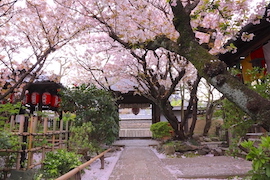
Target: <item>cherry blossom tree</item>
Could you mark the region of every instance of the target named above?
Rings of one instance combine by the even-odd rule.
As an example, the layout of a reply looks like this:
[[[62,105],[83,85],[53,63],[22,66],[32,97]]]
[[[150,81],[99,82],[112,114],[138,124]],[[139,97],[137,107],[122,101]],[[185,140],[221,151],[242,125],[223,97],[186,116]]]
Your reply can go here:
[[[8,22],[11,18],[13,13],[14,5],[17,1],[18,0],[2,0],[0,3],[0,26],[2,26]]]
[[[1,84],[0,93],[0,100],[8,98],[12,92],[18,94],[18,99],[22,99],[27,84],[33,82],[39,75],[43,73],[44,64],[48,59],[50,55],[64,46],[72,43],[71,41],[80,33],[83,26],[80,25],[76,26],[80,21],[75,17],[69,18],[72,12],[58,6],[52,3],[49,4],[44,1],[15,1],[8,0],[0,2],[1,12],[2,14],[0,18],[1,22],[0,32],[1,36],[0,43],[0,63],[1,73],[0,86]],[[51,80],[58,79],[54,75]],[[66,13],[70,14],[64,18]]]
[[[269,19],[269,10],[265,11],[268,1],[236,1],[232,0],[210,1],[189,0],[185,1],[178,0],[164,1],[149,0],[125,1],[110,0],[102,1],[81,1],[63,0],[58,2],[64,6],[77,12],[79,16],[83,16],[86,22],[91,24],[89,32],[101,32],[104,36],[99,36],[99,40],[108,38],[108,36],[125,48],[134,51],[135,49],[152,50],[156,50],[162,48],[186,58],[189,61],[195,66],[199,74],[228,98],[251,116],[255,120],[260,121],[265,128],[269,130],[269,101],[263,98],[233,77],[227,70],[226,64],[218,59],[217,54],[225,52],[229,50],[236,51],[237,49],[231,44],[226,47],[223,46],[226,41],[232,37],[241,36],[244,41],[252,40],[253,35],[245,33],[241,34],[237,34],[241,27],[249,23],[260,23],[261,19]]]
[[[183,131],[184,125],[180,125],[185,121],[179,122],[173,111],[173,107],[170,103],[169,98],[174,92],[179,83],[186,84],[186,86],[191,86],[196,76],[196,70],[193,65],[189,63],[186,59],[174,53],[173,53],[161,48],[155,51],[138,49],[134,50],[130,50],[130,56],[127,58],[121,58],[117,59],[105,57],[103,65],[101,65],[101,61],[93,61],[89,60],[92,56],[91,54],[87,56],[89,59],[84,55],[84,59],[79,59],[79,63],[90,73],[92,78],[102,87],[109,90],[114,91],[128,92],[129,91],[134,92],[143,96],[152,101],[160,110],[173,127],[177,136],[182,139],[186,136]],[[114,49],[110,49],[111,52]]]
[[[223,46],[227,39],[239,36],[245,41],[251,41],[254,35],[245,33],[237,34],[241,27],[249,23],[259,23],[263,19],[269,20],[269,11],[264,11],[268,1],[257,1],[247,0],[243,1],[227,0],[212,1],[204,0],[135,0],[63,0],[47,1],[27,0],[17,6],[13,6],[16,13],[11,15],[8,21],[2,21],[6,25],[1,28],[1,56],[2,66],[11,67],[15,60],[20,61],[25,59],[33,64],[18,80],[10,79],[11,85],[7,92],[1,94],[0,99],[6,96],[20,86],[23,81],[32,71],[34,76],[41,70],[47,58],[56,51],[66,52],[63,47],[74,45],[80,51],[85,48],[93,54],[106,50],[101,59],[114,59],[113,63],[103,63],[107,61],[100,61],[100,66],[107,66],[106,71],[100,70],[100,77],[104,72],[115,78],[112,72],[115,71],[114,67],[130,70],[127,65],[137,62],[132,60],[143,57],[145,51],[150,58],[150,52],[167,51],[175,57],[180,57],[186,59],[194,65],[200,75],[248,114],[255,120],[260,121],[265,128],[269,129],[269,101],[263,98],[230,75],[224,62],[218,60],[217,54],[237,50],[233,44]],[[10,78],[5,72],[5,79]],[[17,3],[16,1],[4,1]],[[26,54],[26,58],[20,59]],[[121,60],[117,65],[117,60]],[[106,79],[110,81],[111,77]]]
[[[181,3],[177,3],[177,5],[172,7],[174,17],[178,17],[178,19],[174,18],[174,24],[178,32],[185,32],[180,35],[178,40],[176,44],[166,38],[165,39],[167,49],[176,48],[174,51],[180,54],[184,53],[186,58],[194,64],[198,71],[200,75],[201,75],[216,88],[223,93],[223,95],[236,104],[243,110],[249,114],[253,119],[261,122],[264,127],[268,130],[269,128],[269,119],[268,115],[269,111],[267,106],[269,105],[269,101],[265,99],[260,96],[255,92],[245,87],[245,85],[241,83],[236,79],[231,76],[226,69],[226,65],[222,62],[216,59],[218,58],[210,53],[204,48],[194,40],[194,38],[191,24],[186,21],[190,19],[190,12],[188,6],[183,7]],[[263,18],[265,13],[265,6],[261,9],[256,10],[260,10],[261,16],[259,17]],[[249,22],[253,22],[257,23],[258,20],[257,17],[251,21],[245,21]],[[218,12],[221,5],[219,5],[217,11]],[[239,25],[240,21],[236,19]],[[237,5],[237,9],[241,9]],[[220,32],[223,32],[221,28]],[[244,22],[245,19],[241,21]],[[226,30],[224,33],[228,32]],[[162,41],[164,42],[164,38]]]

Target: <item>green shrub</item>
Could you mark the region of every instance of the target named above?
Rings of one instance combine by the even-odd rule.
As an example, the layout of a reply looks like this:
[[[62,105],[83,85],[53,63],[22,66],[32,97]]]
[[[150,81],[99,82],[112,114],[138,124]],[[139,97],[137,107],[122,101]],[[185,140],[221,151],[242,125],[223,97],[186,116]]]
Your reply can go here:
[[[97,152],[101,151],[100,142],[97,142],[97,140],[93,138],[92,134],[94,133],[95,128],[90,121],[86,123],[84,123],[80,126],[75,126],[71,127],[70,132],[71,130],[71,135],[69,141],[69,147],[73,150],[77,151],[78,152],[81,150],[87,150],[84,155],[87,155],[87,151],[96,152]]]
[[[266,180],[270,179],[270,137],[261,137],[261,143],[257,146],[254,145],[254,141],[245,141],[240,144],[249,151],[246,157],[247,160],[252,160],[252,172],[251,170],[252,176],[252,180]]]
[[[159,138],[171,136],[172,131],[173,133],[173,128],[171,126],[168,122],[158,122],[156,123],[151,125],[150,129],[154,138]]]
[[[0,149],[8,149],[17,150],[21,147],[19,145],[18,137],[11,134],[11,133],[4,130],[1,132],[0,133]]]
[[[66,90],[62,92],[62,97],[61,108],[66,111],[76,114],[74,125],[71,129],[72,135],[71,144],[75,145],[79,149],[85,148],[89,148],[90,151],[95,152],[99,151],[104,144],[109,145],[113,143],[117,139],[119,132],[119,116],[116,101],[110,92],[100,89],[99,89],[93,85],[89,85],[83,84],[83,85]]]
[[[62,149],[58,149],[58,150],[54,152],[50,152],[46,153],[46,156],[43,163],[43,172],[46,178],[56,178],[68,172],[74,168],[82,164],[80,161],[81,155],[78,155],[73,152],[69,152],[66,150]]]

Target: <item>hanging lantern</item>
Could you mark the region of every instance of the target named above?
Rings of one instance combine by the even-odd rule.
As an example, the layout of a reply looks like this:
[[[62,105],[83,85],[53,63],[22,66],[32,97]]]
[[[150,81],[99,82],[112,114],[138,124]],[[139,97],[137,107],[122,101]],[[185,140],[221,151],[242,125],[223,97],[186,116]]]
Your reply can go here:
[[[47,105],[51,104],[51,94],[48,92],[44,92],[42,95],[42,103],[43,105]]]
[[[23,102],[22,102],[25,106],[25,104],[29,104],[30,102],[30,100],[31,98],[29,93],[25,94],[25,95],[23,99]]]
[[[40,94],[36,92],[33,92],[31,95],[31,102],[33,105],[37,105],[40,101]]]
[[[51,106],[54,107],[59,107],[59,106],[61,100],[59,96],[55,95],[53,95],[51,101]]]
[[[134,107],[132,108],[132,112],[135,116],[136,115],[140,112],[140,108],[136,107]]]

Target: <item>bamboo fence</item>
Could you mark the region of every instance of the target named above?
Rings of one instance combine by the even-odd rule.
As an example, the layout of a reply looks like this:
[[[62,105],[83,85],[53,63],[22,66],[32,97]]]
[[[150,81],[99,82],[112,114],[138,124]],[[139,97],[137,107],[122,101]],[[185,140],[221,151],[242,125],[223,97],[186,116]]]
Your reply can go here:
[[[18,170],[20,169],[25,170],[34,168],[34,167],[42,164],[42,162],[45,158],[45,153],[49,151],[53,151],[59,148],[66,148],[68,139],[69,129],[69,122],[65,122],[61,119],[62,120],[57,120],[57,118],[51,119],[44,117],[39,117],[32,115],[28,118],[21,115],[20,116],[19,120],[15,121],[16,117],[12,116],[9,123],[10,123],[9,131],[15,136],[19,136],[19,144],[22,144],[18,150],[6,149],[0,149],[0,152],[15,153],[16,155],[16,165],[12,168]],[[41,154],[41,157],[39,161],[34,160],[34,154]],[[0,171],[8,171],[12,169],[4,167],[5,168],[0,168]],[[22,156],[24,156],[24,162],[22,162]]]
[[[101,161],[101,169],[104,169],[104,155],[112,149],[108,149],[104,151],[90,160],[79,166],[78,166],[67,173],[57,178],[56,180],[67,180],[72,178],[76,180],[81,180],[81,171],[85,168],[86,168],[91,164],[98,159],[102,160]]]

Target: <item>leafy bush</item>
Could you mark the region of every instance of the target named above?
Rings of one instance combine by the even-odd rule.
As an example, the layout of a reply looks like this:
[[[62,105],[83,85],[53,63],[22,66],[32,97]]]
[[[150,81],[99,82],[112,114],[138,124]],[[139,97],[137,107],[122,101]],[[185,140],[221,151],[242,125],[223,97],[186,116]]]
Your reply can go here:
[[[158,122],[156,123],[151,125],[150,129],[154,138],[159,138],[171,136],[172,131],[173,133],[173,128],[171,126],[168,122]]]
[[[19,144],[18,137],[13,135],[10,133],[6,131],[2,131],[1,133],[0,131],[0,149],[10,149],[17,150],[19,148]]]
[[[50,152],[46,153],[46,156],[43,163],[44,165],[42,170],[46,178],[56,178],[68,172],[74,168],[82,164],[80,161],[81,156],[76,154],[73,152],[69,152],[66,150],[62,149],[58,149],[58,150],[54,152]]]
[[[18,138],[19,140],[18,136],[15,136],[8,132],[4,130],[3,129],[1,133],[0,131],[0,149],[8,149],[17,150],[20,148],[20,144]],[[3,163],[2,166],[6,168],[10,168],[14,167],[14,166],[16,162],[16,158],[17,154],[16,153],[8,152],[0,152],[0,156]],[[7,174],[7,172],[3,171],[1,172],[0,173],[0,179],[6,179],[4,178]]]
[[[6,130],[9,129],[9,123],[7,123],[11,116],[12,115],[18,114],[21,107],[21,103],[14,104],[8,103],[4,104],[0,104],[0,149],[8,149],[17,150],[21,147],[18,140],[18,136],[15,136]],[[10,168],[14,167],[16,160],[16,153],[6,152],[0,152],[1,161],[3,162],[1,165],[6,168]],[[0,179],[5,179],[6,175],[7,177],[7,172],[1,170],[0,175]]]
[[[62,95],[62,101],[61,106],[63,110],[71,112],[76,114],[75,127],[71,128],[73,140],[70,142],[79,148],[85,148],[85,146],[88,146],[90,150],[96,152],[104,144],[109,144],[113,143],[118,136],[119,128],[118,122],[119,118],[118,110],[116,105],[115,100],[110,92],[97,88],[93,85],[87,85],[83,84],[83,85],[69,89],[65,90]]]
[[[238,148],[238,143],[241,137],[245,136],[245,135],[254,122],[248,115],[239,108],[235,106],[235,104],[231,102],[227,99],[223,99],[221,105],[222,103],[222,108],[216,112],[216,114],[223,117],[223,121],[224,123],[222,127],[223,128],[229,130],[233,135],[230,140],[230,142],[229,151],[227,151],[228,155],[234,156],[238,156],[240,151],[239,146]]]
[[[22,107],[20,102],[19,102],[15,104],[8,103],[4,104],[0,104],[0,120],[5,120],[9,119],[10,116],[14,114],[18,114],[20,109],[20,108],[24,108]]]
[[[252,180],[266,180],[270,179],[270,137],[261,137],[261,142],[258,146],[258,147],[254,145],[254,141],[245,141],[240,144],[249,151],[246,157],[247,160],[252,160],[252,172],[251,170],[252,176]]]
[[[86,122],[88,123],[83,123],[82,126],[75,126],[71,127],[70,132],[71,130],[71,135],[69,141],[69,147],[72,149],[77,151],[78,152],[82,150],[90,150],[96,152],[100,151],[99,150],[99,142],[96,142],[96,140],[92,138],[91,134],[92,135],[94,131],[94,128],[91,122]],[[86,151],[84,155],[88,155]],[[81,151],[80,153],[82,153]]]

